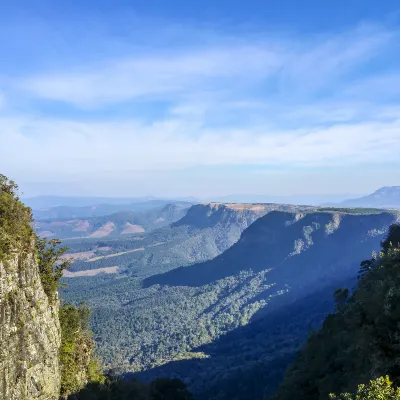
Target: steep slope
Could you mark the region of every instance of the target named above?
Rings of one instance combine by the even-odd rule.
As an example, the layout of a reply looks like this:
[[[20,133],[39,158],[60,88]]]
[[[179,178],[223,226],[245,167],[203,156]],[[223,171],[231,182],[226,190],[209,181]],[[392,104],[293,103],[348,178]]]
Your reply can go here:
[[[357,289],[350,298],[347,290],[336,291],[336,313],[329,315],[325,320],[321,329],[312,335],[289,370],[277,396],[278,400],[287,400],[295,398],[301,400],[320,400],[328,398],[329,393],[356,392],[357,385],[367,383],[372,379],[387,375],[393,380],[396,386],[400,386],[400,366],[399,333],[400,314],[399,305],[400,265],[400,225],[393,225],[386,240],[382,244],[382,250],[378,256],[363,263],[362,276]],[[398,396],[384,396],[383,392],[379,395],[361,396],[356,398],[381,399],[395,398]],[[348,395],[339,398],[354,399]]]
[[[68,238],[85,237],[97,238],[123,236],[146,232],[161,227],[165,226],[182,218],[185,214],[187,209],[187,205],[168,204],[163,207],[152,209],[142,212],[121,212],[109,215],[97,217],[79,219],[75,219],[38,220],[35,224],[35,229],[41,236],[48,237]]]
[[[389,208],[400,208],[400,186],[394,186],[390,187],[383,187],[377,190],[373,193],[369,195],[359,198],[346,200],[339,204],[344,207],[366,207]]]
[[[58,399],[60,387],[60,377],[58,353],[61,339],[58,315],[58,304],[50,304],[41,284],[37,264],[33,255],[18,254],[11,257],[6,261],[0,263],[0,340],[1,346],[0,369],[0,398],[9,400]]]
[[[58,399],[60,388],[60,382],[59,349],[61,341],[61,335],[58,314],[58,302],[56,298],[50,301],[41,281],[36,253],[34,249],[34,239],[32,230],[30,226],[31,218],[30,210],[23,206],[16,195],[17,186],[0,174],[0,398],[10,400],[31,400],[35,399],[48,400]]]
[[[332,279],[342,280],[354,273],[354,264],[357,268],[360,256],[368,257],[373,249],[379,247],[379,241],[390,225],[396,221],[398,217],[395,213],[384,212],[364,215],[331,212],[290,213],[274,211],[259,219],[248,229],[243,232],[239,241],[224,253],[213,260],[186,268],[176,269],[164,275],[153,276],[145,281],[145,285],[160,284],[191,286],[200,286],[250,269],[257,272],[271,268],[269,275],[272,281],[279,280],[283,286],[295,287],[299,290],[325,280],[332,283]],[[301,267],[301,274],[297,271]]]

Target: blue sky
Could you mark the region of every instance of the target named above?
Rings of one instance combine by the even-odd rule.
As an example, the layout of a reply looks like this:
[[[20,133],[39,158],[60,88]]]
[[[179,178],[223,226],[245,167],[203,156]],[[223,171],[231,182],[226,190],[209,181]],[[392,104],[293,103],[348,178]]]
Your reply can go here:
[[[238,193],[270,195],[367,193],[381,186],[400,185],[400,6],[397,1],[325,0],[237,1],[217,0],[193,1],[163,0],[133,1],[0,1],[0,171],[14,178],[27,195],[41,194],[131,196],[151,195],[165,196],[192,195],[200,197]]]

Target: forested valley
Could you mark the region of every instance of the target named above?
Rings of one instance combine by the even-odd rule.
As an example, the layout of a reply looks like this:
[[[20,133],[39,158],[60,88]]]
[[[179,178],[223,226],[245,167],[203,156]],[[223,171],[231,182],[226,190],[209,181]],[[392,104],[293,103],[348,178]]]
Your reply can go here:
[[[96,337],[98,355],[107,366],[128,377],[148,381],[162,377],[177,378],[185,382],[198,399],[245,399],[272,396],[295,354],[312,329],[318,329],[327,314],[334,309],[333,294],[338,287],[355,288],[360,261],[369,258],[384,238],[390,225],[397,221],[398,213],[389,211],[357,209],[333,209],[298,207],[275,211],[271,209],[254,214],[254,210],[237,211],[228,206],[193,206],[185,217],[169,226],[122,240],[111,239],[66,241],[74,253],[107,247],[106,253],[97,252],[91,259],[75,260],[70,273],[101,269],[116,265],[120,268],[116,274],[101,273],[90,277],[78,275],[64,279],[68,286],[62,289],[62,297],[71,303],[87,302],[93,311],[91,325]]]

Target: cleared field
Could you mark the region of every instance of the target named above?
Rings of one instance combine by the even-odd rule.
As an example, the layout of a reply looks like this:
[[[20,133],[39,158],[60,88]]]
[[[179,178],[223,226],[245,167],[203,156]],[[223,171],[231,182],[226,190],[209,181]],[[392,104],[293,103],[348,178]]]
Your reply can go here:
[[[124,230],[120,233],[122,234],[126,234],[141,233],[145,231],[145,230],[142,226],[135,224],[131,224],[130,222],[126,222],[124,226]]]
[[[107,236],[112,233],[115,229],[115,224],[112,222],[107,222],[100,228],[91,234],[90,237],[95,238],[99,238]]]
[[[108,255],[95,257],[87,260],[86,262],[91,262],[114,257],[119,256],[125,254],[131,253],[139,251],[143,251],[146,249],[144,248],[137,248],[139,249],[130,250],[125,252],[121,252]]]
[[[88,276],[93,276],[97,275],[101,273],[112,274],[118,273],[119,271],[119,267],[117,266],[111,266],[113,267],[108,267],[89,270],[85,270],[81,271],[73,272],[66,270],[63,271],[63,276],[67,278],[81,277]]]

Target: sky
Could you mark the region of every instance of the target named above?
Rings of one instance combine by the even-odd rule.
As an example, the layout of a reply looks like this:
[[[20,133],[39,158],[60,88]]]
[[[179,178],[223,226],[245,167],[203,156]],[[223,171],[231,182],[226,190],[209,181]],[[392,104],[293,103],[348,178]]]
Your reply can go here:
[[[351,195],[368,193],[382,186],[400,185],[400,3],[396,0],[253,0],[243,1],[229,0],[57,1],[0,1],[0,172],[16,180],[25,195],[169,196],[194,196],[202,198],[232,194],[287,195]]]

